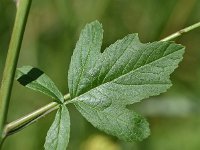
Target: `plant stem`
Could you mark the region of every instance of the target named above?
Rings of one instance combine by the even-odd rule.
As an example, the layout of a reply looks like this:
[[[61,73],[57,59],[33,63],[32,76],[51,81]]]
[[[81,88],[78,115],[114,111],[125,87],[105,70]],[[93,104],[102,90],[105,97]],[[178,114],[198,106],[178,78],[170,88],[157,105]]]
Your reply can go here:
[[[174,39],[182,35],[183,34],[195,29],[196,28],[200,27],[200,22],[196,23],[190,26],[176,32],[170,35],[165,38],[164,38],[160,41],[169,41]]]
[[[12,134],[17,132],[33,123],[55,110],[59,108],[59,104],[55,103],[56,102],[52,102],[48,104],[33,112],[25,116],[20,118],[17,120],[10,123],[6,125],[4,130],[5,136],[5,137]],[[180,36],[184,33],[188,32],[198,27],[200,27],[200,22],[198,23],[197,23],[181,30],[161,40],[162,41],[168,41]],[[76,101],[76,99],[72,99],[72,100],[63,102],[65,103],[63,104],[68,104],[74,102],[72,101]],[[67,93],[64,97],[65,100],[66,100],[70,99],[70,95],[68,94]]]
[[[3,130],[7,117],[7,115],[9,104],[12,88],[15,72],[17,64],[21,46],[22,41],[24,32],[25,30],[25,26],[27,21],[28,15],[30,9],[31,1],[33,0],[20,0],[17,7],[17,11],[14,24],[13,31],[10,42],[8,51],[2,80],[0,92],[0,142],[1,144],[3,134]]]
[[[59,108],[59,104],[55,102],[52,102],[35,111],[21,118],[17,119],[17,120],[10,123],[6,125],[4,130],[5,136],[7,136],[17,132],[29,125],[35,122],[41,118],[45,116],[54,110]],[[68,94],[67,94],[64,96],[65,100],[66,100],[70,99],[70,95]],[[65,101],[68,102],[69,102],[69,101]]]

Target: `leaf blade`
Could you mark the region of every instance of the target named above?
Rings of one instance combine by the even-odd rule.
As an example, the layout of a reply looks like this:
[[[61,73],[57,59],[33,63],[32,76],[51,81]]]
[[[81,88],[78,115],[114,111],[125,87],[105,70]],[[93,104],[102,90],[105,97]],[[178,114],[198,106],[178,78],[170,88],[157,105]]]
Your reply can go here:
[[[146,137],[150,135],[149,124],[144,118],[133,111],[131,111],[127,109],[122,109],[118,107],[110,107],[107,109],[101,110],[97,107],[95,107],[86,103],[82,103],[78,102],[74,104],[76,107],[83,116],[95,127],[111,135],[116,136],[120,139],[123,140],[130,142],[133,141],[140,141],[144,139]]]
[[[151,96],[154,96],[164,92],[172,85],[170,79],[170,74],[178,67],[178,63],[182,60],[182,56],[184,52],[184,47],[172,42],[161,42],[161,41],[143,44],[140,41],[137,34],[131,34],[109,46],[103,53],[96,53],[96,57],[93,57],[95,64],[93,65],[86,65],[76,64],[79,68],[73,68],[76,69],[81,69],[86,71],[80,78],[79,84],[75,87],[78,92],[73,96],[74,100],[72,100],[78,110],[91,124],[107,133],[128,141],[141,140],[147,137],[150,133],[149,126],[145,119],[138,115],[133,111],[128,110],[126,106],[140,101]],[[69,84],[77,82],[72,75],[68,77],[69,88],[75,88]],[[122,114],[127,117],[122,118],[123,121],[117,123],[118,118],[118,114]],[[73,55],[77,60],[80,56],[77,53],[82,53],[82,49],[78,50]],[[127,121],[129,126],[122,123]],[[113,125],[113,123],[117,125],[118,129]],[[72,69],[68,71],[70,75]],[[75,63],[72,58],[72,64]],[[133,119],[137,117],[136,121]]]
[[[68,110],[66,106],[64,105],[62,105],[59,109],[56,114],[55,119],[50,128],[47,134],[46,139],[44,146],[45,150],[65,150],[67,147],[69,141],[70,135],[70,119]]]
[[[20,84],[33,90],[41,92],[49,96],[55,100],[55,101],[59,103],[63,103],[64,102],[64,98],[63,96],[54,83],[44,72],[37,68],[35,68],[31,66],[24,66],[20,68],[17,68],[17,72],[16,79]]]

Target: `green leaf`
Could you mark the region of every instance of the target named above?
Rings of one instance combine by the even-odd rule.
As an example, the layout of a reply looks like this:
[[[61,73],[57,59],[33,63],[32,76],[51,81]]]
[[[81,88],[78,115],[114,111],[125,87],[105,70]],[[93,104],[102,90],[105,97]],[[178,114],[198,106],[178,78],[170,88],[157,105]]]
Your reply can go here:
[[[24,66],[20,68],[17,68],[16,77],[17,81],[24,86],[34,90],[37,91],[41,92],[53,98],[56,102],[61,103],[65,102],[64,101],[64,97],[63,96],[54,83],[45,73],[37,68],[35,68],[31,66]]]
[[[126,106],[140,101],[151,96],[157,95],[164,92],[172,85],[170,79],[170,74],[178,67],[178,63],[182,60],[182,56],[184,52],[184,47],[172,42],[165,42],[159,41],[151,43],[146,43],[144,44],[140,42],[137,34],[131,34],[109,46],[102,54],[100,51],[103,31],[101,25],[96,21],[86,25],[86,26],[81,33],[80,37],[73,54],[70,66],[68,80],[70,94],[76,107],[87,120],[96,127],[104,131],[109,134],[116,136],[121,139],[128,141],[141,140],[147,137],[150,133],[148,122],[142,117],[133,111],[126,108]]]
[[[55,119],[49,130],[47,134],[46,139],[44,146],[45,150],[66,150],[69,141],[70,133],[70,118],[68,110],[66,106],[64,105],[62,105],[57,112]]]

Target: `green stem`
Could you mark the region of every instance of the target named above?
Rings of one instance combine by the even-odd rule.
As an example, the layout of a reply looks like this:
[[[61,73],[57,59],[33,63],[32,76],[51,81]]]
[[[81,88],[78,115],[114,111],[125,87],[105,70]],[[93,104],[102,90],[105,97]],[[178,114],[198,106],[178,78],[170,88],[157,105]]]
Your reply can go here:
[[[196,23],[190,26],[183,29],[172,34],[161,40],[162,41],[169,41],[174,39],[182,35],[183,34],[195,29],[199,27],[200,27],[200,22],[199,22],[197,23]]]
[[[0,92],[0,143],[2,143],[4,134],[3,131],[3,130],[7,117],[8,110],[9,104],[12,88],[14,77],[15,72],[18,60],[20,50],[24,32],[31,3],[31,0],[20,0],[17,7],[17,11],[14,25],[10,43],[8,51],[2,80]]]
[[[17,132],[29,125],[35,122],[41,118],[45,116],[51,112],[59,108],[59,104],[55,102],[52,102],[48,104],[33,112],[21,118],[17,119],[17,120],[10,123],[6,125],[4,130],[5,136],[7,136]],[[68,94],[67,93],[64,97],[66,101],[67,100],[70,99],[70,95]],[[65,102],[70,102],[68,101],[67,101]]]

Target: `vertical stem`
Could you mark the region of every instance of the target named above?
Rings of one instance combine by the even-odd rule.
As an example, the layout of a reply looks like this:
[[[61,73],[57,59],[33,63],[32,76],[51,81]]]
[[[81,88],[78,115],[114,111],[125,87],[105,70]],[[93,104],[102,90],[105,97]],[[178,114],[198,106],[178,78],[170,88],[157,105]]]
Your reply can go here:
[[[2,143],[4,136],[3,130],[7,117],[8,110],[11,92],[16,68],[20,51],[22,41],[26,23],[31,3],[32,0],[18,0],[17,7],[17,11],[14,25],[10,43],[8,51],[2,80],[0,92],[0,143]]]

